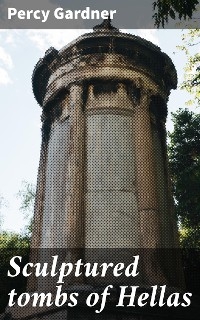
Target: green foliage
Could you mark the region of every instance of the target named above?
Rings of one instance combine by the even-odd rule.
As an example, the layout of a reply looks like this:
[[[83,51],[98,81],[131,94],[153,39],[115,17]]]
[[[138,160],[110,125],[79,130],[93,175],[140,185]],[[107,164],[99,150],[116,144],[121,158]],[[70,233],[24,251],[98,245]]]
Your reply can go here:
[[[11,232],[5,232],[5,231],[0,234],[0,249],[10,249],[8,248],[14,249],[14,248],[18,249],[25,248],[29,248],[29,239],[26,235],[22,235],[17,233]]]
[[[187,62],[185,67],[184,70],[185,71],[184,80],[181,86],[182,89],[184,89],[192,95],[192,99],[186,104],[190,105],[193,104],[197,104],[198,107],[200,103],[200,56],[199,49],[198,45],[200,44],[200,30],[198,29],[192,29],[187,32],[187,34],[183,34],[182,39],[183,44],[180,46],[178,46],[179,49],[185,52],[187,58]]]
[[[14,287],[19,294],[25,291],[26,285],[26,279],[21,275],[14,278],[11,278],[6,275],[10,266],[10,259],[15,256],[23,256],[23,264],[27,263],[29,258],[29,249],[30,243],[29,239],[25,236],[19,234],[8,232],[4,232],[0,234],[0,286],[1,290],[0,299],[0,313],[3,312],[8,303],[8,294]]]
[[[35,196],[36,190],[35,186],[33,184],[26,181],[23,181],[22,184],[22,189],[18,192],[17,197],[21,199],[21,205],[20,209],[26,214],[28,214],[28,216],[33,213]]]
[[[198,0],[158,0],[153,3],[153,10],[156,11],[153,16],[155,20],[155,25],[159,28],[161,25],[164,29],[164,26],[168,23],[169,19],[170,18],[174,20],[177,18],[180,20],[182,19],[186,20],[188,18],[192,18],[193,13],[195,10],[199,2]]]
[[[192,227],[194,228],[188,227],[182,227],[179,232],[180,240],[181,247],[185,249],[196,248],[200,248],[200,232],[199,225],[198,223],[197,227]]]
[[[25,228],[25,232],[26,236],[30,238],[31,237],[33,220],[34,205],[35,201],[36,189],[35,185],[26,181],[23,181],[22,184],[22,189],[18,192],[17,197],[21,199],[21,205],[20,209],[24,214],[28,222]]]
[[[7,272],[9,268],[10,264],[10,259],[15,256],[22,256],[22,263],[24,264],[28,262],[29,258],[30,240],[31,234],[33,210],[34,206],[35,192],[35,188],[33,184],[24,181],[22,184],[22,189],[19,191],[17,196],[21,199],[21,208],[20,208],[25,215],[28,223],[23,233],[20,234],[12,232],[4,232],[6,231],[0,233],[0,286],[1,290],[0,299],[0,313],[3,312],[8,302],[8,294],[14,287],[19,294],[25,291],[26,285],[26,278],[21,275],[14,278],[7,277]],[[3,198],[4,197],[0,197],[0,210],[5,202]]]
[[[185,243],[185,246],[191,245],[192,246],[199,246],[200,232],[200,142],[200,114],[196,114],[186,109],[182,110],[180,109],[175,113],[173,113],[174,131],[169,134],[170,140],[169,149],[169,157],[171,174],[172,178],[175,201],[175,208],[181,227],[181,235],[182,243]],[[186,244],[186,239],[188,240],[188,244]]]

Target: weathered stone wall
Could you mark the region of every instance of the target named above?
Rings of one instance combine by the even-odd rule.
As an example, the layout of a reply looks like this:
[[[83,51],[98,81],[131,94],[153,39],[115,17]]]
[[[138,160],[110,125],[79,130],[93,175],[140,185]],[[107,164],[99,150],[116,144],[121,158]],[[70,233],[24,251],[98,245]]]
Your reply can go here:
[[[131,248],[140,247],[139,218],[137,206],[135,172],[134,129],[133,131],[134,119],[133,104],[128,99],[125,87],[121,87],[117,92],[110,92],[98,94],[88,101],[87,107],[86,134],[86,187],[85,191],[86,195],[85,220],[85,246],[93,248]],[[127,100],[122,101],[123,95]]]

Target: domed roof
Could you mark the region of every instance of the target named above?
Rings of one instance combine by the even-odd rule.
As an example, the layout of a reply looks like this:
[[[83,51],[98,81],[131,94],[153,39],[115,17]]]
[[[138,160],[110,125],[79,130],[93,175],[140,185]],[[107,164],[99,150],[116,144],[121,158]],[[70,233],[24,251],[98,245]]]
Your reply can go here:
[[[103,23],[94,27],[94,31],[83,35],[65,46],[59,51],[52,47],[46,52],[44,58],[40,59],[36,65],[32,77],[33,91],[36,99],[41,106],[42,106],[48,81],[52,73],[59,67],[71,61],[77,57],[92,54],[107,54],[111,53],[123,55],[123,56],[136,65],[151,71],[155,76],[155,80],[165,85],[166,90],[176,89],[177,85],[177,74],[173,63],[169,56],[162,52],[160,48],[149,41],[137,36],[127,33],[123,33],[111,25],[110,19],[105,19]]]

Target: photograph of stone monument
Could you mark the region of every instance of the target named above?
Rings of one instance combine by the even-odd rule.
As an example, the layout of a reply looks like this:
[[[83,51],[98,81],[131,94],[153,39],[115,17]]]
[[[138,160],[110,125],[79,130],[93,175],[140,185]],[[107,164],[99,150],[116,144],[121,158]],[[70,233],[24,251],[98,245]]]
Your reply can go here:
[[[8,309],[1,319],[51,319],[77,320],[81,319],[138,320],[163,320],[167,317],[174,319],[197,319],[193,315],[199,312],[198,301],[190,308],[167,308],[122,308],[116,309],[120,286],[129,286],[127,295],[131,293],[131,286],[138,286],[137,299],[142,293],[152,293],[152,286],[157,286],[155,300],[165,290],[165,298],[176,293],[183,294],[186,289],[183,264],[181,258],[177,222],[174,210],[174,200],[167,153],[167,136],[166,123],[168,112],[168,102],[171,90],[177,90],[177,71],[170,57],[155,44],[138,36],[118,30],[109,18],[94,27],[92,32],[85,33],[68,44],[59,50],[51,46],[33,68],[32,81],[33,96],[42,109],[41,143],[29,261],[33,264],[51,262],[53,257],[59,255],[59,263],[67,262],[76,264],[79,259],[85,263],[123,263],[127,265],[133,261],[133,257],[139,256],[139,276],[134,279],[116,278],[109,274],[108,277],[67,277],[62,290],[68,294],[75,291],[79,293],[80,299],[77,308],[62,307],[38,308],[17,306]],[[84,304],[89,292],[97,292],[101,295],[106,285],[112,285],[111,294],[104,311],[98,314]],[[57,280],[41,279],[31,275],[27,280],[26,293],[42,292],[55,294]]]
[[[108,19],[100,25],[95,27],[93,33],[85,34],[59,51],[50,48],[36,66],[33,75],[33,91],[36,99],[43,109],[42,122],[43,120],[40,167],[39,167],[32,247],[56,248],[75,247],[99,248],[103,247],[146,248],[173,248],[178,246],[177,237],[167,165],[165,123],[167,115],[167,101],[171,89],[175,89],[177,84],[176,70],[170,58],[157,47],[144,39],[120,32],[110,24]]]

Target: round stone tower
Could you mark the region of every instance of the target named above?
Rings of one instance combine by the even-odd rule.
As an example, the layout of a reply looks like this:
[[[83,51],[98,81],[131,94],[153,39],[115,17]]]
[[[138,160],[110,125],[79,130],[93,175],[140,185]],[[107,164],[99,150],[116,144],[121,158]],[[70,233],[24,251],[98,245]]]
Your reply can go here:
[[[94,32],[85,34],[58,51],[51,47],[36,65],[33,75],[33,91],[36,99],[43,109],[42,120],[42,140],[32,241],[32,248],[95,248],[123,249],[135,249],[140,248],[150,250],[178,248],[177,230],[173,210],[173,204],[170,188],[167,162],[165,125],[167,114],[167,103],[170,90],[176,88],[177,82],[176,70],[170,58],[152,43],[134,35],[122,33],[112,26],[109,19],[94,28]],[[162,270],[160,264],[165,265],[166,257],[161,261],[152,254],[148,254],[148,266],[157,264],[157,270]],[[182,282],[179,278],[180,270],[176,262],[173,271],[177,280],[177,287]]]

